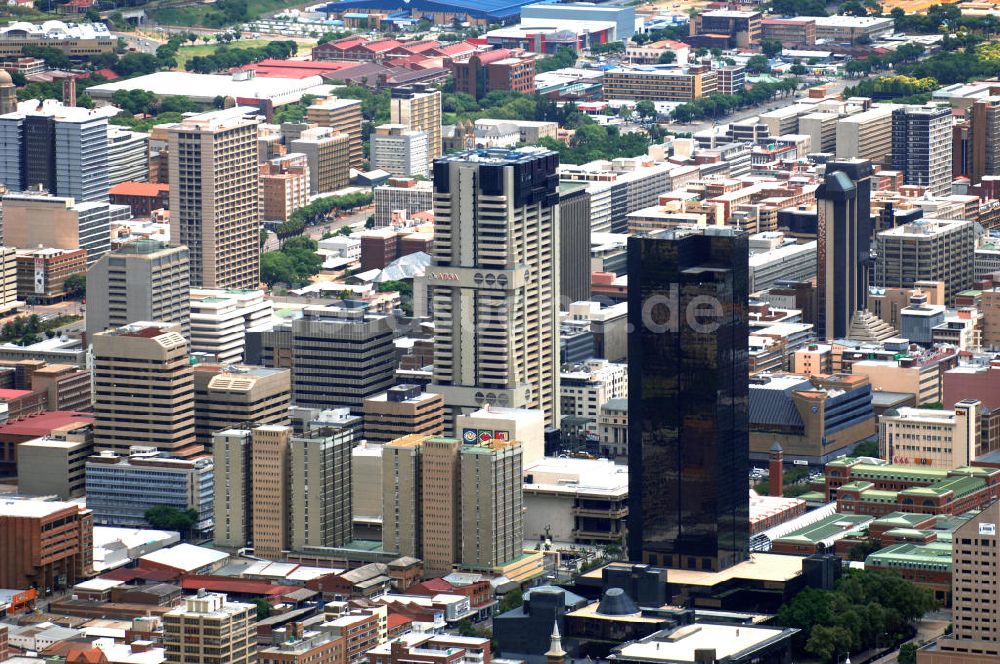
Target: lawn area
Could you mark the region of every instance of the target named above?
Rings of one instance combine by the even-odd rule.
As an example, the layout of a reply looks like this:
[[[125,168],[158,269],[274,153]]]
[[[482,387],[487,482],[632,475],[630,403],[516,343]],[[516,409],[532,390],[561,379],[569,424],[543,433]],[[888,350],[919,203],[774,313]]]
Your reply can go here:
[[[167,25],[184,26],[218,27],[221,23],[217,22],[206,23],[205,19],[211,13],[219,14],[219,11],[213,2],[206,2],[202,4],[195,4],[177,7],[173,6],[160,7],[153,5],[147,6],[146,13],[158,23]],[[298,0],[247,0],[247,20],[252,20],[296,5]]]
[[[211,43],[204,43],[200,42],[195,45],[182,46],[178,51],[176,58],[178,64],[178,68],[183,69],[187,61],[193,57],[211,55],[218,48],[219,44],[213,40]],[[261,39],[253,40],[242,39],[229,42],[230,49],[245,49],[265,46],[270,41]]]

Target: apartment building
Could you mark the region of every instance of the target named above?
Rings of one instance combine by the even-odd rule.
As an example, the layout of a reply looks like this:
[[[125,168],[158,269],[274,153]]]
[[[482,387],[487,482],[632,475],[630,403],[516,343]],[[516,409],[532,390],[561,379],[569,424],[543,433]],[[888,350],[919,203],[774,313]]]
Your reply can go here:
[[[169,128],[170,232],[171,241],[190,249],[190,278],[193,286],[207,288],[255,288],[259,286],[259,207],[260,203],[257,134],[257,119],[248,119],[245,107],[234,108],[190,116]]]
[[[252,545],[253,519],[253,501],[251,469],[252,432],[248,429],[227,429],[213,433],[212,446],[215,470],[215,485],[213,494],[214,542],[219,546],[236,549]]]
[[[250,465],[252,500],[252,540],[255,554],[266,559],[280,559],[290,547],[291,539],[289,456],[289,448],[292,432],[289,426],[267,425],[253,428],[251,436]]]
[[[404,211],[408,217],[418,212],[431,211],[433,204],[433,185],[431,181],[391,178],[386,184],[374,187],[375,223],[376,228],[390,224],[393,212],[400,210]]]
[[[362,121],[361,100],[327,98],[318,101],[307,108],[306,115],[306,122],[317,124],[320,128],[331,128],[334,134],[347,134],[348,164],[349,168],[362,168],[364,159],[362,148]],[[303,152],[293,141],[292,149],[297,152]],[[333,189],[320,189],[320,191],[330,191]]]
[[[87,504],[97,525],[136,528],[149,527],[144,514],[152,507],[168,506],[181,511],[193,510],[198,516],[192,530],[202,533],[211,532],[213,525],[214,466],[211,456],[200,456],[190,459],[167,458],[153,448],[133,447],[126,456],[106,451],[87,459],[85,465]]]
[[[715,93],[718,89],[718,73],[706,67],[684,67],[668,65],[655,65],[657,66],[619,67],[605,71],[603,84],[605,97],[613,99],[687,102]]]
[[[427,155],[429,164],[442,154],[442,142],[441,127],[442,123],[441,106],[442,96],[440,90],[432,90],[422,85],[413,85],[394,88],[391,93],[390,104],[391,123],[406,126],[409,130],[424,132],[427,136]]]
[[[265,221],[287,221],[294,211],[308,204],[311,192],[309,163],[307,155],[300,153],[291,153],[271,160],[260,166],[261,219]]]
[[[601,409],[610,399],[627,398],[628,390],[627,365],[614,363],[601,359],[591,359],[583,363],[570,366],[564,366],[560,374],[560,412],[563,418],[563,428],[575,429],[581,434],[587,431],[596,432],[598,418]]]
[[[195,444],[193,371],[189,362],[187,342],[181,334],[179,325],[159,322],[137,322],[111,331],[98,333],[93,336],[95,440],[95,447],[127,454],[131,446],[138,445],[173,454],[181,458],[189,458],[198,454],[201,448]]]
[[[297,139],[290,141],[289,149],[296,153],[306,155],[309,172],[310,194],[336,191],[347,186],[350,180],[350,168],[357,168],[352,164],[354,139],[350,133],[329,127],[318,127],[303,130]],[[356,139],[360,151],[360,128]]]
[[[22,301],[18,300],[18,286],[17,251],[14,247],[0,246],[0,314],[6,314],[15,310],[24,304]],[[0,235],[0,243],[2,243],[2,235]]]
[[[761,20],[761,38],[778,41],[785,45],[804,45],[811,46],[816,44],[816,20],[811,17],[799,17],[797,18],[769,18]]]
[[[940,281],[945,283],[946,304],[953,305],[957,294],[972,287],[975,275],[973,257],[975,249],[975,224],[969,221],[934,219],[921,219],[877,233],[877,256],[873,273],[874,285],[883,288],[911,288],[919,281]]]
[[[272,634],[273,645],[257,647],[258,664],[344,664],[346,643],[344,638],[331,636],[320,629],[308,629],[301,623],[292,623],[288,627],[276,629]]]
[[[980,183],[984,176],[1000,175],[1000,96],[990,96],[974,100],[969,111],[969,136],[968,143],[971,151],[970,164],[970,179],[972,184]]]
[[[439,436],[443,434],[444,424],[444,403],[442,395],[424,392],[420,385],[404,384],[392,387],[384,393],[365,399],[363,403],[364,437],[370,444],[383,444],[406,435]]]
[[[940,410],[913,408],[901,408],[884,412],[879,419],[879,456],[894,463],[926,466],[947,469],[970,465],[975,458],[980,447],[982,403],[974,399],[964,399],[956,403],[953,410]]]
[[[355,442],[353,430],[345,429],[322,429],[308,434],[291,438],[289,454],[291,498],[291,549],[300,551],[308,547],[340,547],[352,540],[352,448]]]
[[[256,425],[287,425],[291,423],[289,412],[291,401],[291,378],[289,369],[275,369],[255,366],[208,364],[198,364],[193,369],[194,389],[195,435],[198,443],[210,450],[214,432],[232,428],[243,428]]]
[[[138,240],[127,244],[103,256],[88,270],[87,279],[88,307],[86,321],[88,337],[112,328],[117,328],[136,321],[153,320],[179,324],[182,336],[190,336],[189,271],[189,252],[188,247],[173,245],[154,240]]]
[[[87,460],[93,453],[93,427],[87,426],[68,431],[62,431],[21,443],[17,447],[18,475],[18,490],[21,494],[33,496],[55,496],[59,500],[70,500],[86,494],[85,468]]]
[[[252,664],[257,661],[255,625],[256,619],[256,607],[252,604],[229,602],[225,594],[206,592],[200,589],[195,596],[185,598],[184,604],[169,611],[163,615],[163,638],[166,664]]]
[[[434,163],[435,238],[432,263],[425,276],[434,309],[434,375],[429,391],[443,395],[448,412],[444,431],[451,431],[454,416],[489,403],[508,407],[541,409],[551,427],[559,421],[557,358],[558,354],[558,218],[557,153],[539,148],[454,153]],[[531,234],[514,233],[514,229],[528,227],[535,229]],[[500,203],[506,206],[498,215]]]
[[[125,182],[144,182],[148,179],[149,169],[148,165],[149,137],[147,133],[130,131],[120,127],[108,125],[108,175],[110,188]]]

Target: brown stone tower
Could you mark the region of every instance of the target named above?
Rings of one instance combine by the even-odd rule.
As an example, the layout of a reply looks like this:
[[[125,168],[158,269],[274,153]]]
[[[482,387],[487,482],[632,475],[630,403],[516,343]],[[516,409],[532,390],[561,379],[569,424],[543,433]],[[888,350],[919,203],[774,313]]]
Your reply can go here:
[[[776,440],[771,447],[769,453],[769,491],[770,495],[779,497],[783,495],[783,448]]]
[[[4,114],[16,112],[17,106],[16,88],[9,73],[0,69],[0,114]]]

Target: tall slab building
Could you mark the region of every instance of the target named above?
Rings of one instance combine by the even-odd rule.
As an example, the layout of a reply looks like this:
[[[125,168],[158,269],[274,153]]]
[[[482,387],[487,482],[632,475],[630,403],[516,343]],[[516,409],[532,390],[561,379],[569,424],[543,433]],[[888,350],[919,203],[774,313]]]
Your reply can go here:
[[[558,400],[559,200],[556,152],[540,148],[460,152],[438,159],[434,165],[435,234],[432,263],[425,274],[434,310],[434,372],[430,391],[443,395],[447,412],[444,430],[453,431],[454,417],[489,404],[504,407],[541,409],[549,426],[559,426]]]
[[[173,243],[186,246],[190,249],[190,282],[193,287],[253,289],[259,287],[259,182],[257,120],[247,118],[247,108],[236,107],[229,109],[191,116],[169,127],[170,237]]]
[[[671,231],[628,238],[629,301],[629,479],[629,559],[666,567],[709,571],[725,569],[748,558],[749,503],[746,480],[749,465],[748,306],[748,240],[746,234],[726,227]]]

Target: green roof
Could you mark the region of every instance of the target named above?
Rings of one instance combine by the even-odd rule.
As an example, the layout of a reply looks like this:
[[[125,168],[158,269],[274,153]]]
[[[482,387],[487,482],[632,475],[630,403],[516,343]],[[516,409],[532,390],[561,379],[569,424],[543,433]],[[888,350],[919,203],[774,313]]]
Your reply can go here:
[[[901,543],[891,546],[869,555],[865,562],[866,566],[900,569],[923,569],[937,571],[947,571],[951,570],[952,554],[951,543],[933,542],[926,544]]]
[[[897,511],[888,514],[875,520],[874,524],[888,526],[892,528],[911,528],[926,521],[930,516],[925,514],[906,513]]]
[[[916,538],[923,539],[930,533],[934,531],[909,528],[893,528],[884,533],[886,537],[903,538]]]
[[[987,483],[979,477],[961,476],[945,478],[927,487],[916,487],[900,491],[899,495],[905,497],[940,496],[953,491],[955,498],[964,497],[982,489]]]
[[[863,491],[860,495],[860,500],[867,502],[888,502],[895,503],[897,498],[897,492],[889,490],[873,490]]]
[[[776,542],[803,543],[809,543],[813,544],[828,540],[832,538],[838,539],[853,530],[871,521],[872,517],[866,515],[840,514],[833,514],[814,523],[774,540]]]
[[[877,465],[864,463],[853,466],[851,472],[852,478],[861,479],[889,479],[901,481],[925,482],[934,481],[946,477],[949,471],[945,469],[917,466],[895,464]]]
[[[841,486],[839,490],[858,491],[864,491],[875,485],[873,483],[865,481],[852,481]]]
[[[808,502],[821,501],[825,501],[826,497],[825,493],[817,491],[811,491],[802,494],[798,497]]]

